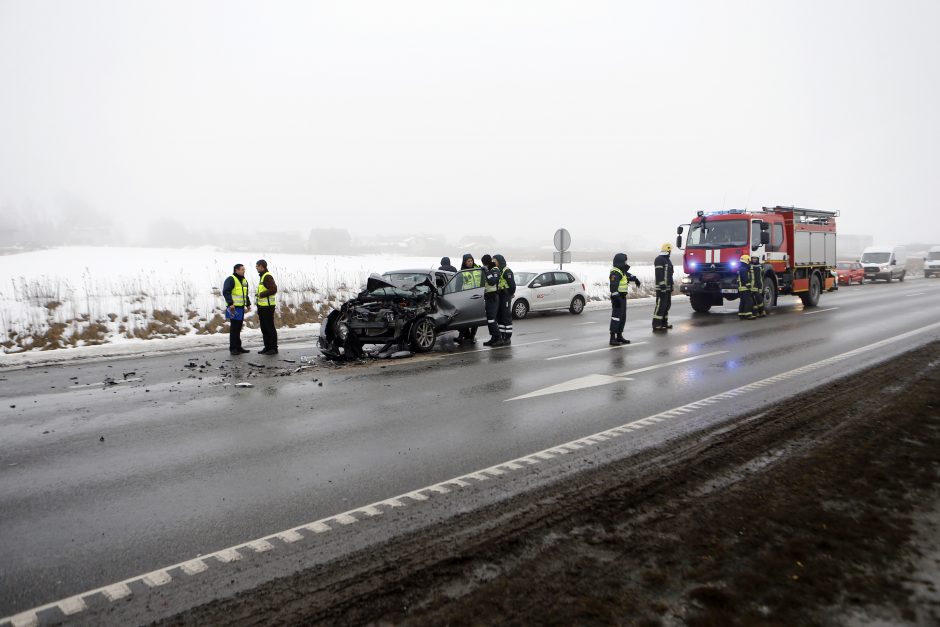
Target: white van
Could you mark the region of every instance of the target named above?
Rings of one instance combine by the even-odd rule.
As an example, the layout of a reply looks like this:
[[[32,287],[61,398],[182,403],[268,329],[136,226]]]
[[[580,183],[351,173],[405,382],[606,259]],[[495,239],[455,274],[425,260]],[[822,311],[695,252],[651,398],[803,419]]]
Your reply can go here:
[[[929,250],[924,260],[924,274],[925,278],[935,275],[940,275],[940,246],[932,246]]]
[[[864,249],[860,262],[864,267],[866,281],[883,280],[890,282],[894,279],[904,280],[906,273],[906,266],[907,258],[905,246],[872,246]]]

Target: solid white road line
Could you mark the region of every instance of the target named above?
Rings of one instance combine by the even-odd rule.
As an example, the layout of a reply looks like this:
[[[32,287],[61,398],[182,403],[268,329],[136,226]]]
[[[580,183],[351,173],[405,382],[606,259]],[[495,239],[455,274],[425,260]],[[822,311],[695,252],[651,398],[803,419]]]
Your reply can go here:
[[[589,321],[587,322],[578,323],[571,325],[574,326],[583,326],[595,324],[599,323],[595,321]]]
[[[630,344],[625,344],[618,346],[610,346],[602,348],[570,354],[557,356],[546,358],[546,360],[553,360],[584,355],[594,353],[625,348],[646,344],[646,342],[633,342]]]
[[[727,353],[730,351],[716,351],[708,353],[668,362],[658,364],[613,375],[619,377],[628,377],[628,376],[675,365],[689,362],[714,356]]]
[[[926,292],[918,292],[907,295],[910,297],[911,296],[917,296],[926,294]]]
[[[560,341],[561,338],[552,338],[550,339],[542,340],[524,343],[515,343],[508,346],[490,347],[486,347],[479,349],[449,353],[440,357],[448,357],[457,356],[479,352],[485,352],[494,350],[507,349],[544,343],[556,341]]]
[[[400,507],[406,506],[402,500],[419,494],[426,497],[437,494],[436,487],[474,485],[485,479],[484,474],[506,474],[557,456],[567,454],[579,449],[597,445],[604,441],[663,422],[678,415],[687,415],[691,410],[713,405],[803,375],[811,373],[926,332],[940,330],[939,322],[895,336],[737,388],[619,426],[555,446],[404,494],[280,532],[307,530],[318,532],[329,532],[335,529],[325,523],[351,517],[368,507],[389,506],[393,501]],[[61,611],[77,607],[77,599],[84,605],[85,600],[100,594],[107,597],[105,591],[119,586],[142,581],[152,587],[168,583],[172,578],[168,571],[182,567],[187,561],[91,590],[21,612],[13,616],[0,618],[0,626],[38,625],[40,612],[55,608]],[[217,563],[231,561],[219,558],[222,554],[229,556],[259,540],[271,541],[279,534],[273,534],[198,557],[203,561],[215,556]]]
[[[826,312],[836,310],[840,308],[838,307],[831,307],[833,308],[822,309],[805,312],[804,311],[804,315],[809,315],[813,314]]]

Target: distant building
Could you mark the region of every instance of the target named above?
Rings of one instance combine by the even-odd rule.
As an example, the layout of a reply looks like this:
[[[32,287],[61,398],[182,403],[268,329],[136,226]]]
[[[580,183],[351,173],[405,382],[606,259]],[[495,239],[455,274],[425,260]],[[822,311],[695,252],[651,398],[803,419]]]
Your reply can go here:
[[[312,229],[309,235],[307,243],[307,252],[313,254],[352,254],[354,250],[352,239],[349,232],[345,229]]]

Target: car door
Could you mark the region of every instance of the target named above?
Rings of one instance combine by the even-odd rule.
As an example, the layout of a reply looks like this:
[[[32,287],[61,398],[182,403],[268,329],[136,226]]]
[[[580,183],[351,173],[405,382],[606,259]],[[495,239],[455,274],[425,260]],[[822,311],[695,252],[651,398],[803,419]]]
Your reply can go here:
[[[528,286],[531,291],[530,311],[543,310],[552,308],[551,302],[553,297],[554,276],[552,272],[539,274]]]
[[[556,287],[554,288],[556,293],[555,308],[567,308],[575,294],[575,285],[574,278],[569,274],[565,272],[555,272],[554,275]]]
[[[461,271],[452,276],[443,291],[438,304],[439,310],[447,316],[447,328],[456,329],[482,325],[486,323],[483,291],[483,272],[480,267]]]

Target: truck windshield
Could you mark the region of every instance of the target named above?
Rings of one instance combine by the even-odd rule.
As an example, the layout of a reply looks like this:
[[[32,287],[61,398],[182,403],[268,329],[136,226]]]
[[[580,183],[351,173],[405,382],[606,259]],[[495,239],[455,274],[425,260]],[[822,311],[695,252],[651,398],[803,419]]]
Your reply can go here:
[[[935,260],[940,260],[940,251],[935,251],[937,252],[930,252],[928,255],[928,260],[934,261]]]
[[[891,254],[887,252],[871,252],[862,254],[861,263],[882,264],[887,263],[890,259]]]
[[[704,225],[700,222],[692,224],[687,241],[687,247],[713,247],[732,246],[740,247],[748,245],[748,220],[706,220]]]

